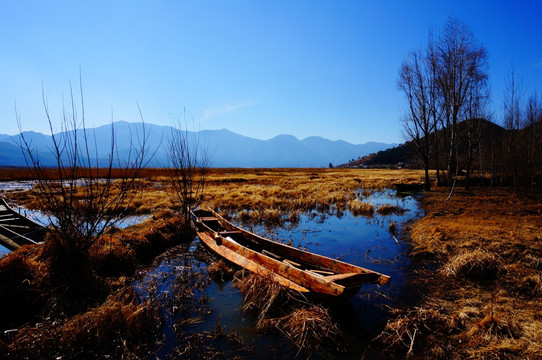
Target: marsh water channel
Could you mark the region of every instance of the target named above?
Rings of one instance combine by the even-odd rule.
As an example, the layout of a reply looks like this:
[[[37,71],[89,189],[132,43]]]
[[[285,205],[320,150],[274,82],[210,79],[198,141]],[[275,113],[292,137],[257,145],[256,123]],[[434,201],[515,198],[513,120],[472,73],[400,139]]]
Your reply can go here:
[[[388,285],[364,285],[356,295],[349,299],[324,303],[342,331],[338,340],[334,345],[321,348],[312,358],[368,359],[381,357],[380,350],[371,345],[370,341],[384,328],[388,308],[406,296],[405,281],[410,272],[410,263],[407,254],[407,243],[403,230],[405,224],[423,215],[415,194],[398,194],[390,189],[365,195],[363,200],[371,203],[376,210],[382,204],[393,205],[406,211],[384,215],[374,212],[372,216],[354,216],[350,211],[311,212],[302,214],[296,223],[289,223],[276,227],[257,225],[238,224],[260,235],[320,254],[374,270],[392,276]],[[162,326],[152,358],[209,358],[218,353],[227,358],[238,356],[253,359],[280,359],[303,358],[307,355],[300,351],[284,336],[277,332],[256,330],[257,315],[249,311],[242,311],[244,297],[231,280],[221,281],[212,280],[208,273],[208,266],[218,259],[204,248],[196,236],[191,243],[182,245],[160,257],[151,268],[142,270],[134,284],[141,301],[151,300],[161,312]]]

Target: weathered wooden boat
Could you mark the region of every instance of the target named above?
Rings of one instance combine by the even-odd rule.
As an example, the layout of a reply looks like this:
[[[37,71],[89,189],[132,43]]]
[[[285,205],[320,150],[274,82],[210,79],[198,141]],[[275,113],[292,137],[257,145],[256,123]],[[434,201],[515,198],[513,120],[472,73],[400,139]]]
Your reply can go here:
[[[10,250],[14,250],[25,244],[35,244],[43,242],[46,230],[46,228],[39,224],[23,216],[8,206],[4,199],[0,199],[0,243]]]
[[[212,251],[232,263],[257,274],[270,277],[281,284],[296,291],[336,296],[353,296],[363,284],[387,284],[391,277],[361,267],[295,248],[257,235],[236,226],[226,220],[213,210],[205,210],[199,209],[191,212],[191,216],[196,228],[197,233],[202,242]]]

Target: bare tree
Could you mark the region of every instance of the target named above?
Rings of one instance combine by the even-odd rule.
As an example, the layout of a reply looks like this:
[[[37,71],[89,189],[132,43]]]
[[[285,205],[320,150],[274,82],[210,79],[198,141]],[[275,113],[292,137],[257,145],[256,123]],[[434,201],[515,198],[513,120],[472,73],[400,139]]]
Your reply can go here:
[[[523,124],[522,115],[522,106],[521,102],[522,94],[522,81],[517,76],[512,63],[510,71],[506,79],[506,85],[503,108],[503,121],[504,127],[509,131],[505,140],[505,154],[504,165],[506,166],[505,173],[509,173],[511,179],[517,192],[519,191],[520,183],[520,161],[522,161],[522,149],[520,141],[520,131]]]
[[[527,169],[526,176],[532,188],[536,187],[538,181],[539,181],[542,174],[542,103],[536,92],[533,92],[527,101],[525,112],[525,128],[527,133],[525,145],[527,148]]]
[[[487,52],[484,46],[478,44],[469,27],[454,16],[450,16],[437,43],[438,64],[437,68],[439,73],[437,78],[443,102],[446,125],[450,132],[448,149],[449,153],[447,161],[448,178],[450,181],[454,172],[457,176],[458,168],[457,127],[458,123],[469,118],[469,102],[473,92],[480,92],[484,87],[479,84],[487,82]]]
[[[171,186],[173,191],[169,193],[173,208],[177,210],[185,220],[185,224],[189,224],[190,218],[190,211],[199,205],[204,193],[210,158],[207,148],[200,144],[199,132],[189,131],[186,122],[186,116],[183,116],[184,122],[180,120],[174,125],[169,142],[169,167]]]
[[[64,109],[60,122],[61,132],[55,132],[54,125],[43,91],[42,100],[52,139],[50,150],[55,163],[52,168],[40,163],[40,154],[23,132],[19,115],[17,119],[21,135],[20,146],[23,152],[27,166],[35,182],[34,191],[40,201],[42,209],[50,220],[50,235],[46,240],[45,246],[49,249],[47,253],[54,278],[71,289],[81,290],[92,277],[93,272],[88,261],[88,249],[107,231],[126,216],[125,210],[134,197],[134,189],[137,183],[137,179],[147,162],[146,134],[144,124],[142,120],[142,132],[137,132],[138,144],[131,143],[129,153],[123,157],[119,154],[115,139],[115,127],[111,122],[111,138],[106,160],[99,160],[102,149],[98,149],[96,136],[86,128],[82,82],[80,81],[80,102],[78,107],[70,84],[70,105],[69,110]]]
[[[466,175],[465,184],[467,190],[470,186],[470,178],[475,154],[479,149],[486,123],[483,121],[490,117],[486,107],[489,100],[489,90],[487,90],[487,82],[482,79],[474,79],[474,83],[470,91],[467,95],[466,113],[467,119],[463,124],[463,133],[461,137],[462,142],[465,143],[464,150]]]
[[[436,40],[432,32],[429,33],[428,46],[426,52],[426,61],[428,65],[429,73],[432,89],[432,121],[434,125],[434,132],[432,133],[434,166],[436,171],[437,182],[437,186],[441,186],[442,182],[440,169],[441,145],[441,141],[444,134],[446,134],[446,130],[443,123],[443,110],[444,110],[442,98],[438,84],[438,57]]]
[[[431,135],[436,129],[437,120],[440,116],[437,104],[438,99],[436,82],[434,76],[435,72],[433,68],[434,63],[430,56],[425,57],[420,51],[410,53],[406,60],[402,63],[399,74],[398,87],[405,94],[408,104],[408,110],[403,119],[403,127],[407,137],[413,141],[424,165],[425,175],[425,186],[426,190],[430,190],[429,168],[429,164],[432,148]]]

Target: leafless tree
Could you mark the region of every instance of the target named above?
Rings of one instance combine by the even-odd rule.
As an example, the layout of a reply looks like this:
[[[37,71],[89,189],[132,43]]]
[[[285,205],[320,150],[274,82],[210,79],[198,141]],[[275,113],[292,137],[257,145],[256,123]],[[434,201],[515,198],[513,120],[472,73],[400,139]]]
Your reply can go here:
[[[525,118],[526,140],[525,145],[527,149],[527,167],[526,176],[532,188],[536,187],[537,181],[541,181],[542,171],[542,103],[536,92],[533,92],[527,101],[525,112]]]
[[[464,123],[461,139],[465,145],[463,148],[465,160],[466,179],[465,180],[465,188],[469,189],[470,183],[470,179],[474,157],[481,145],[481,141],[486,123],[483,121],[490,118],[487,106],[489,99],[489,92],[487,89],[487,82],[483,80],[479,80],[475,79],[474,84],[467,96],[466,112],[467,119]]]
[[[405,94],[408,104],[408,109],[405,114],[403,120],[403,128],[408,138],[414,142],[418,153],[423,161],[425,173],[425,186],[426,190],[430,190],[429,167],[429,162],[432,155],[432,149],[431,136],[436,130],[437,121],[439,117],[437,86],[434,76],[436,72],[433,66],[435,64],[430,56],[426,56],[420,51],[413,51],[409,55],[402,63],[399,74],[398,87]]]
[[[70,288],[81,288],[92,273],[88,260],[88,249],[105,233],[126,216],[125,209],[133,199],[138,176],[148,160],[146,143],[147,137],[143,120],[141,130],[136,133],[137,143],[131,142],[130,151],[124,157],[120,155],[115,140],[116,136],[114,124],[111,122],[111,139],[106,160],[99,160],[102,149],[98,149],[96,136],[86,128],[82,84],[80,80],[80,104],[77,103],[70,84],[70,103],[68,109],[64,108],[60,122],[61,132],[55,132],[55,123],[51,116],[44,92],[42,92],[42,100],[52,139],[50,151],[55,162],[53,168],[40,163],[40,154],[23,132],[20,119],[17,114],[17,119],[21,133],[20,146],[23,152],[27,166],[35,182],[34,191],[40,202],[42,209],[50,220],[50,234],[45,243],[49,250],[48,254],[54,276]]]
[[[447,161],[448,178],[450,181],[454,173],[457,175],[458,167],[457,127],[459,122],[469,118],[469,104],[474,92],[478,92],[477,96],[486,96],[480,93],[485,87],[479,85],[487,82],[487,69],[488,65],[487,58],[487,52],[484,46],[478,44],[469,27],[454,16],[450,16],[437,43],[438,81],[443,102],[446,125],[450,132],[448,149],[449,153]]]
[[[522,113],[522,82],[516,75],[514,67],[512,63],[510,71],[506,79],[506,85],[503,108],[503,122],[504,126],[508,131],[505,141],[505,153],[504,166],[506,166],[503,172],[508,173],[512,181],[517,192],[520,186],[520,162],[522,158],[522,147],[520,141],[520,131],[523,124]]]
[[[204,145],[200,143],[199,132],[193,131],[189,131],[186,120],[185,114],[174,126],[169,141],[169,167],[171,186],[173,191],[169,193],[173,208],[177,210],[185,220],[185,224],[189,224],[190,218],[190,211],[200,204],[205,188],[206,182],[205,182],[209,167],[210,157],[209,151]]]

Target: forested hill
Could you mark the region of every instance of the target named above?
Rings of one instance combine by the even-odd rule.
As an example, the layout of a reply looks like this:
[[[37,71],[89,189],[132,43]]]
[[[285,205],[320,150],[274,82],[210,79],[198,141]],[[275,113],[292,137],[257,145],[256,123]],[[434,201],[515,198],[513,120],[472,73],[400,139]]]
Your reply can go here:
[[[412,167],[422,166],[413,141],[407,141],[401,145],[364,156],[341,166],[350,168],[357,167],[381,167],[394,166],[401,164]],[[506,135],[509,131],[496,124],[484,119],[471,119],[457,124],[458,142],[459,148],[467,146],[467,133],[477,132],[474,137],[477,143],[485,149],[496,147],[502,147]],[[446,138],[442,136],[448,129],[438,130],[437,135]],[[528,127],[518,132],[529,131]],[[445,147],[445,144],[440,144],[441,150]],[[539,123],[531,126],[542,127]],[[433,142],[435,133],[431,135]]]

